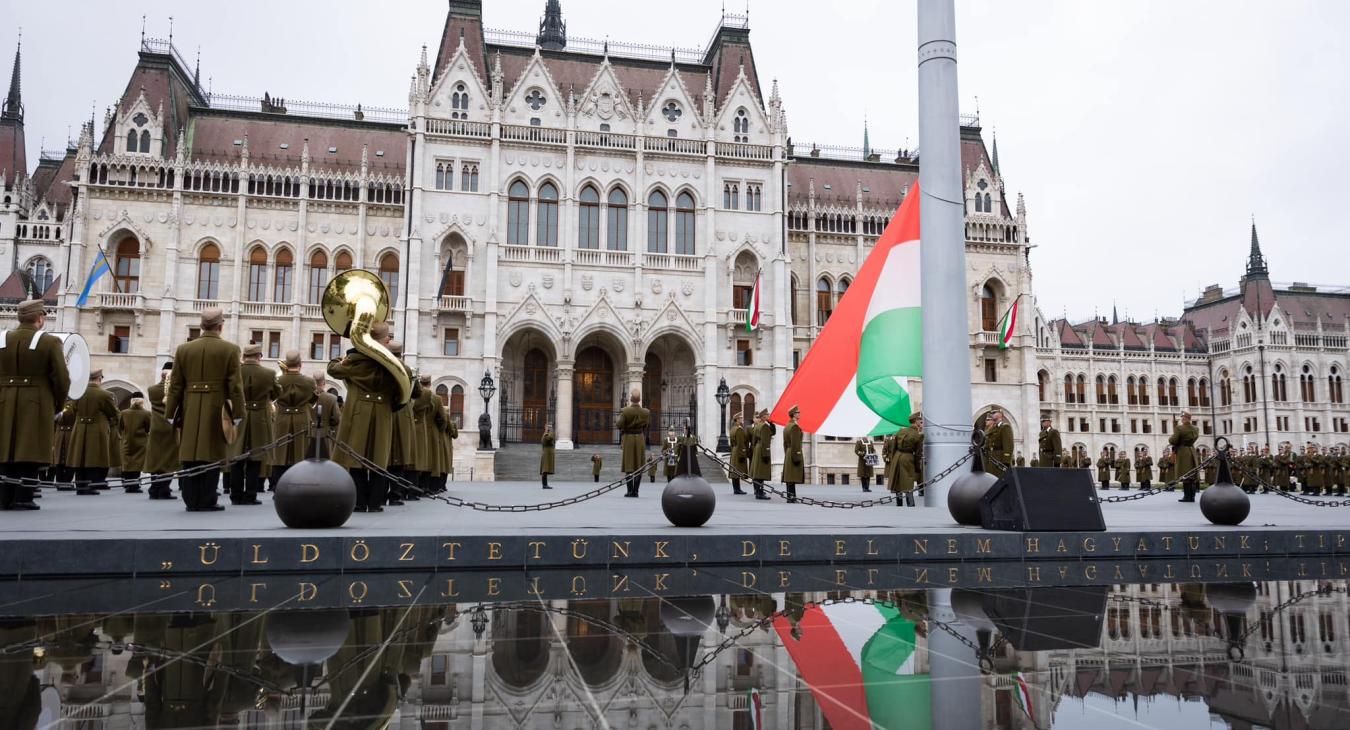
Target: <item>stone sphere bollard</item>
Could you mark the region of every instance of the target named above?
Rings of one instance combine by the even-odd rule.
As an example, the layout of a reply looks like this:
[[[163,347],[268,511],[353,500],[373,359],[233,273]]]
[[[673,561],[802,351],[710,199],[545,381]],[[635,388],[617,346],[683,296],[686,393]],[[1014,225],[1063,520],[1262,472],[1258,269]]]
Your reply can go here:
[[[348,612],[344,609],[333,610],[289,611],[274,612],[268,616],[265,631],[267,644],[276,655],[287,663],[296,666],[317,665],[332,657],[342,647],[349,633],[351,622]]]
[[[1241,524],[1249,515],[1251,507],[1250,498],[1242,489],[1233,483],[1226,439],[1219,437],[1225,444],[1216,451],[1220,462],[1216,482],[1202,491],[1199,502],[1202,514],[1213,524],[1233,526]]]
[[[323,529],[340,527],[350,518],[356,504],[356,490],[354,482],[347,470],[332,461],[324,459],[307,459],[288,468],[278,482],[273,500],[274,507],[279,517],[287,527],[301,529]]]
[[[698,527],[704,525],[711,517],[715,510],[716,499],[714,491],[709,483],[700,476],[686,474],[675,477],[665,488],[661,498],[662,510],[672,525],[679,527]]]
[[[997,477],[985,471],[982,453],[979,447],[983,444],[983,432],[975,431],[972,440],[976,447],[971,463],[971,470],[955,479],[948,493],[948,506],[950,514],[960,524],[970,526],[982,526],[981,501],[985,495],[998,481]]]

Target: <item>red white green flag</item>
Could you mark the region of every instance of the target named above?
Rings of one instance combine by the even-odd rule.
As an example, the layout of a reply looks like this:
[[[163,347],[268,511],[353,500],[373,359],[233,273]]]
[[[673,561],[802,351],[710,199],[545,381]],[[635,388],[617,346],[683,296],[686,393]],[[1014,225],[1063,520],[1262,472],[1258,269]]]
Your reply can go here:
[[[1017,322],[1018,306],[1020,299],[1020,294],[1013,302],[998,323],[999,335],[999,341],[998,345],[999,349],[1008,349],[1015,332]]]
[[[752,687],[748,693],[748,710],[751,722],[750,725],[751,730],[762,730],[763,726],[762,721],[762,701],[761,696],[757,688]]]
[[[761,304],[761,272],[757,271],[756,278],[751,292],[746,321],[746,325],[747,331],[755,331],[760,326]]]
[[[1019,707],[1029,719],[1033,727],[1037,727],[1037,723],[1029,691],[1029,687],[1023,674],[1019,671],[1014,674],[1012,678],[1015,686],[1015,690],[1014,697]]]
[[[907,423],[912,410],[909,381],[922,375],[922,321],[921,317],[919,187],[916,181],[891,220],[774,407],[770,420],[781,425],[788,422],[787,412],[794,404],[800,408],[799,424],[805,432],[842,437],[891,434]]]
[[[931,695],[928,676],[916,674],[915,626],[892,607],[859,602],[808,606],[795,630],[790,620],[782,615],[773,620],[776,630],[831,728],[838,730],[891,730],[931,728]]]

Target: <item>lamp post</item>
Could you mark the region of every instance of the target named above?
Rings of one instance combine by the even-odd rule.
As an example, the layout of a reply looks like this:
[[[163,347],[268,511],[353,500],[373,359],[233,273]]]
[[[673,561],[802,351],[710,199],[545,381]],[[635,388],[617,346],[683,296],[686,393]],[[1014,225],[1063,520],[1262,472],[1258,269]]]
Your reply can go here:
[[[492,424],[490,414],[490,402],[496,391],[496,386],[489,371],[486,371],[477,389],[485,403],[484,410],[478,421],[478,426],[480,438],[479,450],[492,450],[491,432]]]
[[[726,410],[730,397],[729,389],[724,378],[722,378],[716,390],[715,397],[720,407],[721,414],[720,423],[720,432],[716,448],[718,453],[728,453],[731,451],[726,429],[726,424],[727,414]]]

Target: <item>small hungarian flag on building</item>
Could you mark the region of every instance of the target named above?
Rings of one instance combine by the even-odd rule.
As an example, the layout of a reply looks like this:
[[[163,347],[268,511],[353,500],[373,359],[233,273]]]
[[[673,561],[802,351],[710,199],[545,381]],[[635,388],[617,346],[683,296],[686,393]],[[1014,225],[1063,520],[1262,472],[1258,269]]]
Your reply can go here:
[[[1020,671],[1014,674],[1012,678],[1015,686],[1015,691],[1014,696],[1019,707],[1029,719],[1033,727],[1037,726],[1037,722],[1035,717],[1028,686],[1023,675]]]
[[[998,324],[999,334],[999,341],[998,345],[999,349],[1008,349],[1012,340],[1016,326],[1017,320],[1018,307],[1020,299],[1020,295],[1014,299],[1012,304],[1002,317]]]
[[[746,325],[747,331],[755,331],[760,326],[761,304],[761,271],[757,271],[756,278],[750,296],[746,320]]]
[[[759,730],[763,727],[762,722],[762,702],[760,694],[757,688],[752,687],[748,693],[748,710],[750,717],[750,728],[753,730]]]

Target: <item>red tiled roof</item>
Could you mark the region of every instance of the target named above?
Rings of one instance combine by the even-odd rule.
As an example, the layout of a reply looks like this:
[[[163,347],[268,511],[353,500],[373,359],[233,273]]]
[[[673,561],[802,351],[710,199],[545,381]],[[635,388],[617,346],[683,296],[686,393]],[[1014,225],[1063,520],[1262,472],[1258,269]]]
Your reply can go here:
[[[487,85],[490,79],[486,64],[487,58],[483,42],[483,32],[481,18],[469,17],[451,12],[447,16],[440,45],[438,49],[433,70],[433,83],[440,77],[456,52],[462,38],[469,58],[482,84]]]
[[[1276,291],[1275,297],[1281,308],[1294,323],[1296,327],[1311,328],[1320,320],[1324,326],[1342,327],[1350,316],[1350,295],[1342,294],[1328,294],[1293,292],[1285,291]]]
[[[602,58],[588,54],[570,53],[566,51],[541,51],[541,58],[560,93],[565,96],[572,92],[580,96],[589,85],[599,70]],[[669,62],[651,61],[611,57],[610,61],[616,77],[631,101],[635,103],[640,92],[647,107],[651,105],[670,68]],[[503,74],[504,93],[510,94],[521,77],[534,54],[534,49],[508,46],[488,45],[490,58],[500,51]],[[687,64],[676,64],[677,72],[692,102],[702,111],[707,67]]]
[[[974,128],[963,128],[961,136],[961,161],[963,184],[969,184],[969,175],[977,169],[981,162],[992,172],[993,166],[979,130]],[[1006,194],[999,197],[1001,200],[1002,216],[1011,217],[1010,209],[1007,207]]]
[[[62,275],[57,275],[52,283],[43,294],[44,301],[53,305],[57,303],[61,291],[62,281]]]
[[[38,170],[34,177],[34,186],[38,199],[44,199],[55,207],[58,219],[64,219],[64,214],[72,199],[72,189],[68,183],[73,182],[76,168],[76,153],[72,150],[67,150],[67,154],[60,162],[40,163]]]
[[[1065,319],[1055,320],[1055,324],[1062,345],[1072,347],[1085,347],[1085,341],[1077,330]]]
[[[0,300],[4,300],[13,302],[27,300],[29,295],[17,270],[11,273],[0,285]]]
[[[743,68],[749,84],[762,107],[764,101],[758,79],[757,71],[751,47],[747,39],[744,43],[723,38],[716,46],[716,51],[710,60],[712,69],[714,87],[719,109],[728,96]]]
[[[370,171],[388,174],[402,174],[405,166],[406,133],[390,125],[363,122],[283,117],[269,118],[259,115],[199,111],[193,117],[189,136],[193,159],[214,162],[238,162],[242,148],[233,143],[247,135],[251,161],[275,166],[300,167],[306,138],[309,142],[311,165],[326,169],[359,171],[363,144],[369,146],[368,156]],[[376,156],[378,151],[384,151],[383,157]],[[281,149],[281,144],[288,144],[288,149]],[[329,148],[336,148],[336,153],[329,153]]]
[[[799,156],[787,168],[788,195],[789,205],[806,206],[810,187],[813,179],[818,205],[834,203],[851,206],[855,204],[859,182],[864,189],[862,194],[864,206],[896,210],[900,203],[903,189],[914,184],[918,178],[917,166],[886,163],[847,162]]]
[[[1141,338],[1136,327],[1133,323],[1126,322],[1111,326],[1111,328],[1122,343],[1123,349],[1136,350],[1146,350],[1148,346],[1146,342]]]
[[[176,61],[167,55],[141,51],[137,65],[131,76],[120,100],[121,109],[129,109],[143,91],[150,109],[158,111],[162,107],[164,115],[164,152],[166,157],[172,156],[176,147],[179,130],[187,124],[190,106],[197,94],[190,88],[190,80],[186,78],[186,69],[180,69]],[[98,151],[104,153],[114,153],[116,144],[110,124],[104,131]]]
[[[27,176],[29,172],[27,167],[24,134],[24,129],[22,123],[12,120],[2,120],[0,124],[0,172],[5,178],[8,184],[12,184],[15,179],[21,175]]]

